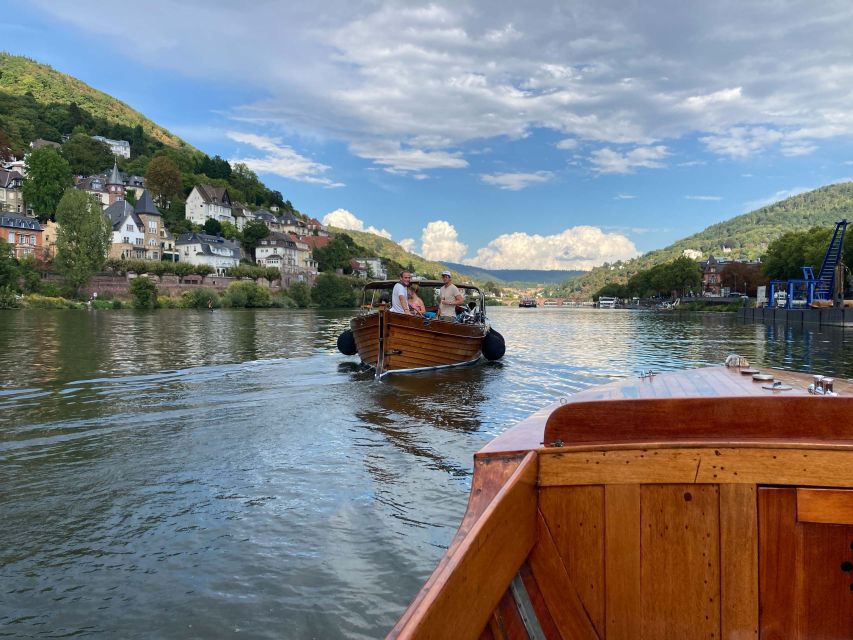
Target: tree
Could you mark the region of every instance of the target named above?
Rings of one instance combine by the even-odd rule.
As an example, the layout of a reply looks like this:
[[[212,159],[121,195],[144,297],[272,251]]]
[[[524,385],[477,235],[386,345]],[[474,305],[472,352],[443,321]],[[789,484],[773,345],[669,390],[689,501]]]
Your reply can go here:
[[[96,174],[110,167],[114,161],[114,157],[110,149],[106,144],[83,133],[79,133],[74,135],[62,145],[61,154],[69,163],[72,173],[78,175],[91,175]]]
[[[289,295],[300,308],[306,308],[311,302],[311,291],[305,282],[294,282],[290,287],[288,291]]]
[[[222,236],[227,239],[233,240],[239,237],[239,232],[234,224],[228,221],[221,221],[220,224]]]
[[[213,235],[220,235],[222,232],[222,227],[221,223],[217,220],[213,218],[208,218],[203,226],[203,229],[206,234]]]
[[[69,164],[56,150],[50,147],[43,147],[30,153],[27,159],[27,175],[23,181],[22,188],[23,196],[28,208],[34,209],[41,223],[53,218],[59,203],[68,187],[72,185],[72,176]]]
[[[0,161],[6,161],[11,160],[13,156],[12,147],[12,143],[8,135],[4,129],[0,128]]]
[[[350,308],[356,305],[356,298],[354,288],[354,284],[351,278],[342,277],[331,273],[323,273],[318,276],[311,292],[311,297],[321,308]]]
[[[169,157],[161,155],[152,159],[148,166],[145,174],[147,187],[152,193],[160,206],[165,207],[168,202],[178,196],[182,189],[182,175],[180,169]]]
[[[56,240],[57,250],[55,266],[74,288],[76,292],[89,281],[94,274],[103,268],[110,243],[112,229],[98,202],[82,191],[68,188],[56,208],[56,220],[59,227]]]
[[[251,253],[253,260],[255,259],[255,250],[260,240],[267,237],[270,232],[269,228],[260,220],[251,220],[245,227],[242,233],[242,241],[243,247]]]
[[[157,301],[157,289],[155,284],[146,276],[138,276],[131,281],[130,292],[134,301],[134,307],[138,309],[152,309],[156,307]]]
[[[333,239],[323,248],[318,248],[313,251],[313,256],[317,260],[319,270],[326,272],[333,272],[337,269],[341,269],[346,273],[351,272],[350,259],[355,257],[354,244],[351,238],[345,234],[341,234]]]
[[[8,243],[0,238],[0,288],[8,287],[14,290],[18,290],[18,285],[20,274],[19,262],[12,256],[11,248]]]

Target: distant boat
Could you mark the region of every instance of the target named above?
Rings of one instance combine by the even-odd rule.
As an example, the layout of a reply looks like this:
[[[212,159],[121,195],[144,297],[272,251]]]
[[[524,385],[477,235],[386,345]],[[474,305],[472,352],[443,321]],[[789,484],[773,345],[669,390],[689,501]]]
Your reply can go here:
[[[605,296],[600,296],[598,302],[598,307],[604,309],[615,309],[617,300],[615,297]]]
[[[503,337],[489,325],[485,313],[485,299],[479,288],[471,284],[457,285],[467,303],[457,307],[457,321],[447,321],[434,318],[391,312],[389,302],[395,281],[376,281],[365,285],[363,293],[362,314],[351,320],[349,328],[338,337],[338,349],[346,355],[359,355],[362,363],[374,369],[376,380],[390,374],[409,373],[475,364],[484,358],[488,360],[498,360],[505,354],[505,343]],[[422,291],[428,288],[441,288],[442,281],[419,281]]]
[[[523,297],[520,301],[518,306],[522,308],[537,308],[537,303],[535,298],[529,297]]]
[[[451,638],[455,640],[499,639],[730,638],[850,638],[853,603],[850,586],[853,569],[853,385],[823,381],[819,396],[810,376],[780,370],[761,376],[744,367],[715,367],[634,377],[583,391],[540,411],[504,433],[474,456],[469,503],[458,531],[431,577],[389,635],[388,639]]]

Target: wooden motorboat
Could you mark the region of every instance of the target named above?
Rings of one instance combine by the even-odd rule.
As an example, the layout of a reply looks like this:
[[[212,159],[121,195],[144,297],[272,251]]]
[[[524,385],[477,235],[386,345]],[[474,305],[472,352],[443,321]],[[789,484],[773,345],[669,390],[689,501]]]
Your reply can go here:
[[[373,368],[377,379],[392,373],[407,373],[473,364],[483,359],[496,360],[503,356],[505,349],[503,337],[489,325],[485,313],[485,299],[479,288],[472,284],[457,285],[465,299],[465,304],[457,307],[457,320],[452,322],[431,317],[408,315],[391,312],[389,300],[395,281],[378,281],[367,284],[364,289],[362,314],[352,319],[349,329],[338,338],[338,348],[347,355],[359,355],[362,363]],[[419,282],[422,291],[440,288],[443,282],[423,280]]]
[[[511,429],[476,454],[469,505],[458,532],[431,577],[388,636],[392,638],[627,639],[853,638],[853,384],[835,383],[833,394],[813,395],[807,391],[811,376],[773,370],[773,382],[740,373],[741,369],[721,367],[644,376],[585,391],[540,412]]]
[[[535,308],[538,306],[535,298],[529,297],[523,297],[519,302],[518,306],[521,308]]]

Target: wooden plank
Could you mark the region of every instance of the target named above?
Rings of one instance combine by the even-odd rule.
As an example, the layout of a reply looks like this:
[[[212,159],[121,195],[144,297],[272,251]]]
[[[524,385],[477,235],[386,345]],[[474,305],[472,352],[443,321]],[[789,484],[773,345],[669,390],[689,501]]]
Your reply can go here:
[[[741,448],[650,448],[641,449],[603,448],[598,450],[546,449],[540,452],[540,485],[544,487],[569,485],[653,483],[694,483],[704,484],[731,483],[849,487],[853,474],[853,461],[849,448],[794,448],[766,448],[753,446]]]
[[[577,592],[581,602],[598,634],[603,636],[605,629],[604,537],[605,533],[604,510],[604,488],[600,486],[543,488],[539,495],[539,509],[551,534],[569,577]]]
[[[488,627],[496,640],[530,640],[527,633],[515,602],[509,590],[504,594],[495,610]]]
[[[764,396],[698,397],[574,402],[556,410],[548,417],[544,437],[546,442],[560,441],[569,444],[651,443],[660,442],[763,442],[795,440],[801,442],[853,442],[853,421],[844,418],[853,414],[853,397],[822,397],[805,394],[776,395],[766,391]],[[797,415],[809,415],[808,423],[790,418]]]
[[[434,574],[401,620],[389,634],[389,638],[477,638],[486,626],[495,608],[536,541],[537,496],[536,492],[537,456],[531,451],[488,506],[453,553],[441,567],[438,575]]]
[[[853,525],[853,490],[807,489],[797,488],[797,520],[801,522]]]
[[[544,519],[541,514],[538,514],[537,541],[528,560],[531,569],[550,613],[562,637],[574,640],[600,640],[594,627],[561,560],[555,543]]]
[[[532,573],[529,563],[525,562],[522,566],[519,573],[521,577],[537,617],[540,626],[545,636],[546,640],[563,640],[562,634],[559,631],[549,610],[536,580]]]
[[[605,534],[606,634],[607,640],[635,640],[637,633],[636,625],[641,618],[641,516],[640,485],[605,485]]]
[[[719,486],[720,496],[721,617],[722,638],[737,640],[758,639],[759,604],[758,599],[758,543],[757,490],[755,485],[739,484],[725,484]]]
[[[800,602],[794,604],[800,611],[801,638],[853,638],[853,586],[853,572],[849,568],[853,555],[851,544],[853,537],[853,527],[813,523],[797,523],[796,528],[802,531],[802,542],[798,552],[797,573],[801,576]]]
[[[760,637],[764,640],[799,640],[799,611],[795,604],[797,600],[796,561],[798,549],[801,545],[801,534],[795,529],[796,511],[796,494],[794,489],[760,488],[758,492],[759,516],[759,572],[760,594]]]
[[[641,609],[640,638],[720,638],[719,494],[717,486],[675,485],[646,485],[641,488]]]

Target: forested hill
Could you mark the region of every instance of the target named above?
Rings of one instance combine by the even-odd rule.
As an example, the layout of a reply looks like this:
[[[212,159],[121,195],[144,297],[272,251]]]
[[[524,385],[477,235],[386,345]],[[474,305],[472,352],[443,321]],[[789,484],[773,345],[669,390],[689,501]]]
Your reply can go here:
[[[474,266],[450,262],[444,262],[450,269],[477,281],[493,281],[498,284],[529,284],[533,285],[562,283],[569,279],[584,275],[587,271],[516,269],[487,269]]]
[[[438,278],[440,273],[447,267],[441,263],[427,260],[413,253],[408,252],[392,240],[367,232],[357,231],[333,227],[329,227],[330,232],[336,234],[345,234],[351,237],[358,246],[367,249],[371,254],[391,261],[405,268],[413,269],[417,274],[431,278]],[[389,272],[388,277],[392,279],[397,279],[398,274]]]
[[[804,230],[817,226],[831,228],[843,217],[853,221],[853,182],[845,182],[822,187],[816,190],[794,196],[754,211],[708,227],[702,231],[678,241],[667,247],[652,251],[630,261],[597,267],[586,275],[566,282],[564,286],[566,291],[582,295],[590,294],[609,282],[624,282],[635,273],[672,260],[682,255],[682,251],[690,249],[701,252],[703,260],[712,255],[753,259],[761,257],[771,242],[786,232]]]
[[[93,88],[77,79],[57,71],[50,67],[27,58],[0,51],[0,92],[13,96],[28,96],[43,108],[51,104],[64,105],[74,104],[94,117],[131,128],[140,125],[147,135],[164,144],[173,147],[178,147],[186,145],[182,140],[122,102],[107,94]],[[7,131],[13,137],[14,131]]]

